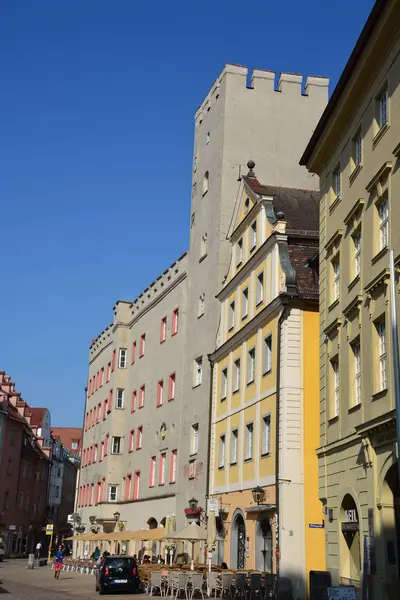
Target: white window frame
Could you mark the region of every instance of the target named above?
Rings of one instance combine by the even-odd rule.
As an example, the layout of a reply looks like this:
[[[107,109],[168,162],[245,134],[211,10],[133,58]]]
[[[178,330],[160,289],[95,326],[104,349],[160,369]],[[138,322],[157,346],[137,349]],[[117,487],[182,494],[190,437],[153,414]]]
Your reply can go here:
[[[378,99],[378,124],[380,130],[385,126],[388,121],[388,91],[386,87],[379,96]]]
[[[161,452],[160,455],[160,472],[159,485],[165,485],[165,477],[166,465],[166,461],[167,455],[166,457],[166,452]]]
[[[262,271],[257,275],[256,282],[256,306],[257,306],[263,303],[264,299],[264,271]]]
[[[262,417],[262,421],[261,425],[262,429],[261,434],[261,455],[262,457],[270,455],[271,429],[271,415],[267,414]]]
[[[235,325],[235,301],[232,301],[229,305],[229,319],[228,330],[230,331],[234,329]]]
[[[124,407],[124,389],[120,388],[117,388],[116,393],[116,399],[115,408],[118,409],[123,409]]]
[[[125,348],[119,348],[119,355],[118,364],[118,368],[126,368],[127,366],[127,349]]]
[[[228,368],[226,367],[222,369],[221,374],[221,397],[220,395],[221,400],[225,400],[227,396],[228,373]]]
[[[340,258],[338,253],[332,261],[333,284],[333,301],[335,301],[339,299],[340,295]]]
[[[112,436],[111,441],[111,454],[116,454],[118,455],[122,453],[122,440],[121,436]],[[117,440],[119,440],[119,441],[117,444]],[[116,449],[115,445],[116,447],[117,445],[117,451]]]
[[[218,469],[223,469],[225,466],[225,462],[226,442],[226,436],[225,434],[221,434],[219,438],[219,443],[218,464]]]
[[[332,185],[334,196],[335,199],[341,196],[341,176],[340,165],[338,165],[336,169],[333,171],[332,176]]]
[[[386,329],[386,325],[385,320],[378,322],[376,327],[378,335],[379,341],[379,373],[380,391],[386,390],[388,385],[387,370],[387,352]]]
[[[333,385],[333,399],[334,417],[337,417],[339,415],[340,403],[340,370],[339,361],[337,357],[331,361],[331,365],[333,373],[333,379],[332,377]]]
[[[197,454],[198,453],[199,441],[199,423],[193,423],[191,427],[191,434],[190,451],[190,455],[192,456]]]
[[[239,432],[238,428],[234,428],[231,432],[231,437],[230,458],[230,464],[232,465],[236,465],[238,461],[239,436]]]
[[[270,334],[265,336],[263,340],[263,375],[270,373],[272,369],[272,335]]]
[[[242,320],[244,320],[248,315],[249,294],[249,292],[248,287],[242,290],[241,298],[242,300]]]
[[[241,366],[241,362],[239,356],[238,358],[234,360],[233,369],[233,385],[232,389],[233,393],[238,392],[240,389],[240,384]]]
[[[354,157],[355,167],[356,167],[362,164],[362,136],[361,129],[356,135],[354,139]]]
[[[361,402],[361,348],[359,340],[352,347],[354,359],[354,369],[355,401],[355,405],[358,406]]]
[[[254,422],[250,422],[246,424],[246,428],[245,435],[246,435],[245,442],[245,461],[252,460],[253,456],[254,434]]]
[[[200,386],[202,382],[203,366],[203,360],[202,356],[200,356],[194,359],[194,387]]]
[[[356,278],[361,272],[361,231],[359,230],[353,235],[354,253],[355,276]]]
[[[255,380],[256,370],[256,349],[257,348],[253,347],[248,351],[247,372],[247,385],[249,385],[253,384]]]
[[[119,489],[119,485],[109,484],[108,489],[108,502],[113,503],[119,502],[118,501]],[[112,491],[114,487],[114,494]],[[113,496],[115,496],[114,500],[113,497]]]
[[[237,243],[236,246],[236,267],[240,266],[242,264],[243,260],[243,238],[240,238]]]
[[[171,451],[171,465],[170,482],[171,484],[176,483],[177,463],[177,449]]]
[[[252,251],[256,248],[257,244],[257,220],[256,220],[251,224],[250,231],[250,251]]]
[[[380,246],[380,250],[384,249],[388,244],[388,238],[389,230],[388,232],[389,220],[389,205],[387,197],[382,200],[378,206],[379,225],[380,235],[379,233]]]

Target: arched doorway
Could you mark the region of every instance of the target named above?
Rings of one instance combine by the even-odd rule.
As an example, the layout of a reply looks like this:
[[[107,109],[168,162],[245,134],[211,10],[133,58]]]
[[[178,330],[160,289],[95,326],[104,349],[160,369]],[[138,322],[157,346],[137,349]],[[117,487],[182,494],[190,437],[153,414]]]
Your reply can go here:
[[[381,514],[382,532],[385,544],[385,560],[389,576],[397,577],[400,573],[399,565],[400,549],[400,494],[398,480],[398,467],[396,462],[389,469],[385,477],[382,488],[381,497],[381,505],[382,503]]]
[[[340,576],[342,583],[348,583],[355,584],[360,583],[361,563],[360,538],[359,516],[356,504],[353,498],[350,494],[346,494],[343,499],[340,511],[340,525],[341,531],[339,532],[340,562]]]
[[[241,511],[237,511],[232,522],[231,535],[231,562],[230,567],[234,569],[244,569],[246,560],[246,528],[243,515]]]
[[[150,518],[147,522],[149,529],[155,529],[158,527],[158,523],[156,519],[154,518]],[[157,541],[153,541],[151,544],[151,550],[152,556],[157,556]]]
[[[216,518],[216,546],[215,551],[213,554],[212,560],[213,564],[221,565],[224,560],[224,541],[225,537],[224,524],[222,519],[218,515]]]
[[[256,546],[255,569],[261,571],[271,573],[273,572],[273,556],[272,537],[272,533],[269,516],[264,513],[257,522],[256,531]]]

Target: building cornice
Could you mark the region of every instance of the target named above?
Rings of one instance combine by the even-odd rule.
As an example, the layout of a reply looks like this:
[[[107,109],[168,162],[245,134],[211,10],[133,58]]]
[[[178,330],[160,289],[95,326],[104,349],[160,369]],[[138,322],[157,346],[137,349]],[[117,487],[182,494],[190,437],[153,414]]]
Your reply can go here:
[[[333,249],[333,248],[339,244],[341,239],[343,235],[343,230],[338,228],[328,241],[325,246],[326,255],[327,254]]]
[[[359,198],[355,203],[349,212],[344,219],[344,223],[346,226],[349,225],[352,220],[356,217],[357,213],[361,211],[363,207],[365,202],[364,198]]]
[[[336,335],[337,330],[338,330],[342,323],[342,322],[341,318],[337,318],[329,324],[323,331],[326,337],[330,337]]]
[[[377,190],[377,195],[380,196],[382,192],[381,180],[388,176],[388,175],[392,169],[392,162],[390,161],[385,162],[375,174],[366,186],[365,188],[368,193],[372,193],[375,187]]]
[[[362,435],[374,433],[383,428],[392,427],[396,427],[396,413],[395,409],[368,421],[362,423],[362,424],[355,426],[356,432],[360,435]]]
[[[349,317],[355,312],[359,310],[359,306],[362,302],[363,297],[361,296],[363,295],[358,295],[354,297],[354,298],[342,311],[344,316],[348,318]]]
[[[368,284],[364,287],[364,291],[369,295],[379,287],[386,284],[386,280],[390,278],[390,270],[389,268],[385,268]]]

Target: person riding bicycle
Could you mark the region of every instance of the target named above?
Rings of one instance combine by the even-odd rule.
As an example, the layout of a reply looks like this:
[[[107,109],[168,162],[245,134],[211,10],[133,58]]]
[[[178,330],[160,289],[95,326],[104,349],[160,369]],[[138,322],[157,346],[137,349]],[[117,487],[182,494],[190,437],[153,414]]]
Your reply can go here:
[[[61,544],[55,554],[55,578],[59,579],[60,572],[62,568],[64,555]]]

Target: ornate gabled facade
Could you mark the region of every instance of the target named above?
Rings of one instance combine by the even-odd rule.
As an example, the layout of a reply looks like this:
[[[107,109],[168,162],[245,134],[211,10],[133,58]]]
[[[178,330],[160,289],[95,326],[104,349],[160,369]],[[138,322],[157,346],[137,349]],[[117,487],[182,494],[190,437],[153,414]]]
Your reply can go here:
[[[308,521],[322,526],[322,514],[317,495],[317,463],[314,451],[317,442],[318,398],[318,372],[314,365],[318,354],[318,273],[316,257],[318,250],[318,193],[310,191],[261,185],[254,175],[254,163],[250,161],[248,175],[242,178],[229,236],[231,247],[231,261],[225,282],[219,294],[220,318],[217,349],[210,357],[213,369],[211,432],[210,493],[219,506],[217,561],[225,560],[233,569],[256,569],[290,575],[294,579],[298,598],[305,598],[307,573],[310,569],[323,570],[323,534],[318,528],[308,529]],[[258,489],[260,504],[255,503],[252,491]]]

